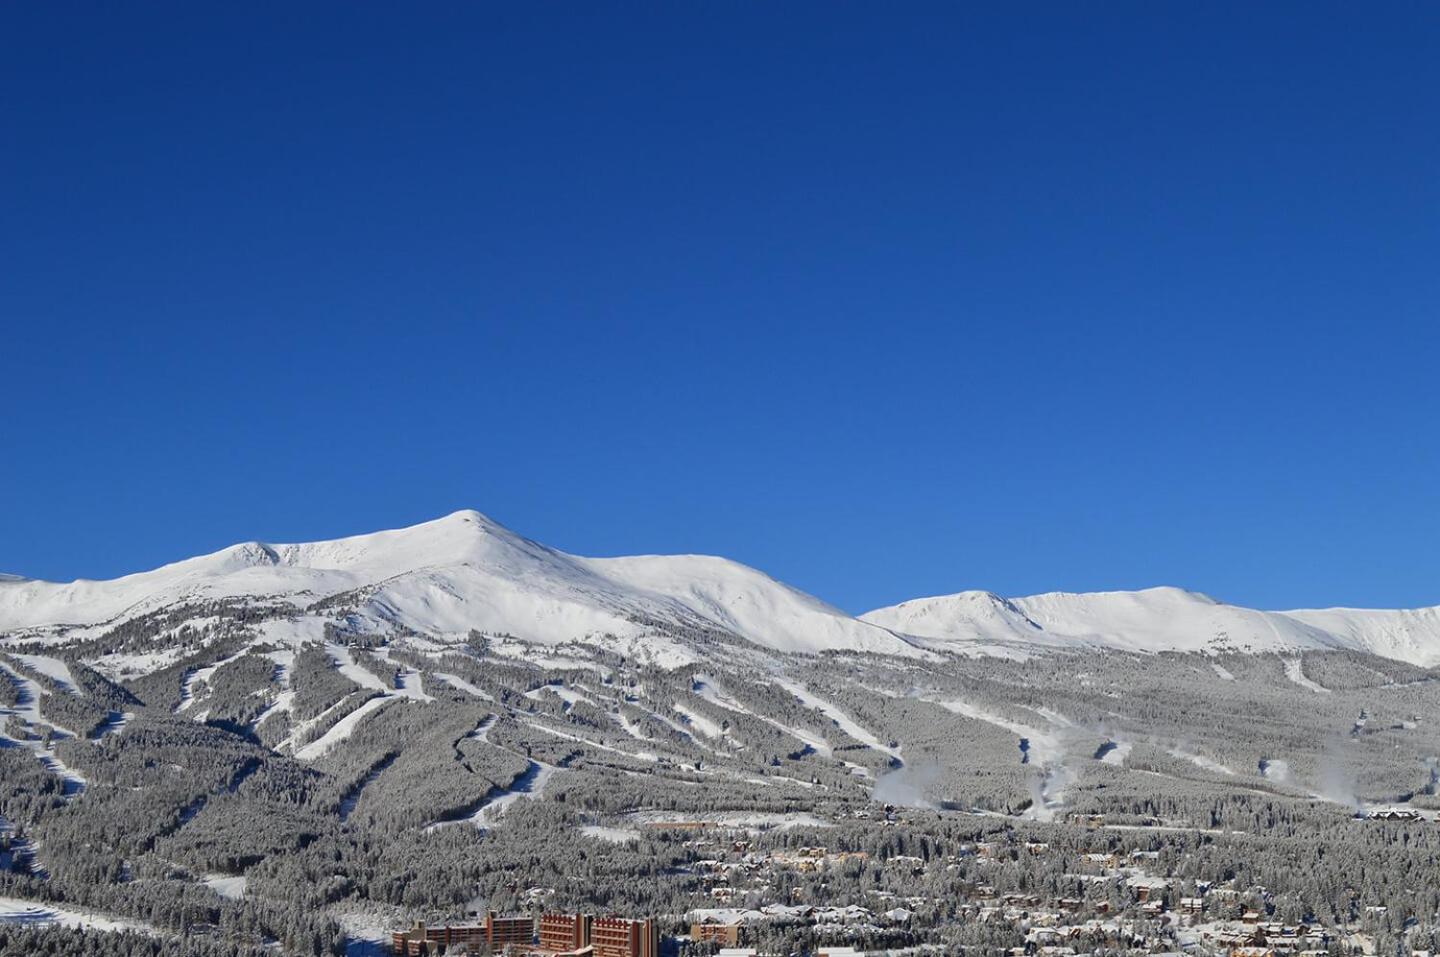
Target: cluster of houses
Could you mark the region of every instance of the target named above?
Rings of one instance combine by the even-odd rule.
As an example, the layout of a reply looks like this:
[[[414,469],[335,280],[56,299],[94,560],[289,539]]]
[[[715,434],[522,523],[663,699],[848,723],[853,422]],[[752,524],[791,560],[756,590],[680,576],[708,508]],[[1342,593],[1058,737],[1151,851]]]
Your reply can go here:
[[[746,939],[748,930],[762,924],[774,927],[807,927],[819,936],[831,939],[872,939],[888,935],[908,925],[914,912],[900,906],[878,913],[870,908],[856,905],[825,907],[802,905],[767,904],[759,908],[744,909],[706,908],[693,910],[687,914],[693,942],[715,941],[728,946],[736,946]]]
[[[754,903],[772,884],[770,871],[778,867],[811,873],[867,856],[862,853],[810,847],[769,852],[755,851],[748,841],[718,842],[695,840],[691,846],[715,848],[712,854],[692,864],[714,906],[689,912],[690,940],[718,945],[726,957],[754,954],[742,946],[755,939],[749,931],[759,926],[806,925],[816,938],[849,944],[880,939],[923,921],[943,904],[949,919],[997,924],[1015,930],[1015,956],[1061,957],[1104,950],[1139,950],[1153,953],[1174,950],[1241,957],[1317,957],[1322,953],[1366,953],[1364,939],[1329,928],[1269,920],[1260,909],[1265,890],[1185,882],[1151,873],[1161,862],[1158,850],[1079,852],[1074,859],[1072,895],[1050,899],[1034,893],[1002,893],[980,881],[958,884],[944,902],[921,896],[904,898],[874,890],[873,906],[825,907],[793,902]],[[1001,841],[978,842],[962,852],[980,861],[1002,861],[1020,854],[1047,855],[1053,852],[1049,843]],[[959,870],[959,858],[928,860],[898,855],[884,860],[884,868],[919,878],[935,867]],[[1094,815],[1079,823],[1096,830],[1104,827],[1104,819]]]
[[[691,863],[690,869],[701,878],[709,895],[716,903],[730,904],[736,895],[772,870],[787,870],[803,873],[814,873],[851,860],[865,860],[869,856],[863,852],[831,851],[824,847],[803,847],[794,851],[753,852],[748,841],[738,841],[730,843],[728,855],[702,858]],[[708,841],[688,842],[693,847],[713,847],[716,843]]]
[[[764,850],[749,840],[714,833],[722,826],[697,820],[665,827],[704,832],[683,843],[698,856],[688,866],[709,902],[683,916],[689,942],[701,953],[732,957],[758,957],[756,943],[787,939],[786,928],[794,928],[796,939],[815,941],[815,957],[861,957],[860,946],[900,948],[872,953],[918,953],[925,950],[923,929],[937,920],[993,927],[1012,957],[1063,957],[1109,951],[1219,955],[1231,957],[1320,957],[1324,955],[1373,953],[1373,946],[1357,934],[1304,923],[1282,923],[1266,917],[1266,890],[1156,876],[1163,867],[1160,851],[1102,849],[1071,851],[1059,886],[1065,896],[999,890],[986,882],[989,868],[1030,855],[1047,858],[1056,852],[1048,842],[1001,839],[973,843],[947,859],[897,855],[873,862],[866,853],[818,846]],[[452,949],[473,939],[479,952],[577,957],[659,957],[660,943],[654,922],[548,914],[539,919],[487,917],[488,929],[460,933],[454,928],[420,928],[395,937],[397,954],[438,953],[433,945],[442,940]],[[814,880],[802,889],[777,872],[821,873],[858,861],[901,878],[865,892],[863,905],[829,906],[806,898],[816,893]],[[955,874],[957,879],[927,882],[932,896],[943,886],[943,897],[907,894],[909,887],[920,890],[937,867]],[[1108,827],[1101,816],[1091,815],[1071,822],[1097,832]],[[528,895],[537,910],[552,890],[533,887]],[[893,821],[897,813],[887,808],[880,821]],[[778,887],[791,886],[782,898]]]

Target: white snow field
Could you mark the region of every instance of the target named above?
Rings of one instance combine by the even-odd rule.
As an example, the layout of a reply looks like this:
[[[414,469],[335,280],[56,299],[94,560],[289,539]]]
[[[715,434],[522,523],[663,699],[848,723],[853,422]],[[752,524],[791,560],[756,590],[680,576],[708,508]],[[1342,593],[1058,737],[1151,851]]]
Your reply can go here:
[[[209,682],[220,668],[232,663],[245,655],[249,651],[246,649],[212,664],[192,671],[185,676],[181,689],[180,699],[175,708],[176,713],[188,711],[195,703],[194,691],[197,684]],[[197,717],[197,720],[203,721],[203,717]]]
[[[755,718],[768,724],[798,741],[815,753],[825,758],[833,757],[833,748],[824,738],[802,728],[791,727],[766,715],[746,707],[727,693],[709,675],[697,674],[692,678],[692,691],[701,698],[720,707]],[[864,773],[869,773],[858,765],[850,765]]]
[[[50,903],[34,902],[14,897],[0,896],[0,923],[33,926],[57,925],[65,927],[114,932],[129,930],[158,936],[158,932],[148,924],[134,919],[112,917],[97,913],[70,909]]]
[[[818,710],[832,720],[840,728],[856,740],[895,759],[901,758],[899,749],[883,742],[873,733],[859,725],[854,719],[834,705],[816,695],[803,685],[791,679],[777,678],[776,682],[792,694],[807,707]]]
[[[1285,672],[1287,679],[1296,684],[1311,691],[1322,694],[1329,694],[1331,690],[1322,686],[1305,676],[1300,657],[1284,659]]]
[[[244,895],[247,885],[247,878],[240,875],[231,875],[215,873],[205,875],[203,883],[221,897],[231,900],[240,900]]]
[[[609,843],[619,844],[638,839],[641,835],[637,830],[603,825],[581,825],[580,832],[585,836]]]
[[[1052,593],[1008,600],[981,590],[913,600],[865,613],[860,619],[908,636],[930,647],[982,654],[1027,654],[1051,648],[1095,647],[1130,651],[1253,652],[1353,649],[1424,666],[1440,663],[1440,608],[1400,611],[1343,609],[1267,612],[1222,603],[1203,594],[1167,587],[1132,592]]]
[[[80,693],[66,663],[54,657],[34,654],[21,654],[17,653],[11,656],[20,661],[27,667],[55,681],[66,692],[76,695]]]
[[[623,642],[645,633],[636,616],[724,630],[782,652],[811,652],[839,647],[914,656],[924,654],[913,644],[735,562],[706,556],[648,556],[599,560],[573,556],[523,538],[477,512],[465,511],[413,527],[318,543],[277,545],[251,542],[119,579],[59,584],[28,579],[0,581],[0,630],[23,631],[62,625],[107,624],[186,601],[260,596],[309,604],[317,598],[366,588],[358,616],[373,622],[402,622],[426,634],[465,636],[471,629],[512,634],[534,642],[557,644],[591,635],[606,635]]]
[[[654,622],[728,633],[775,652],[811,654],[826,651],[873,652],[922,659],[941,654],[1027,656],[1058,648],[1095,647],[1132,651],[1295,652],[1310,649],[1354,649],[1425,666],[1440,664],[1440,608],[1389,611],[1342,609],[1267,612],[1244,608],[1176,588],[1083,594],[1055,593],[1008,599],[981,590],[913,600],[855,617],[748,567],[722,558],[692,555],[583,558],[531,541],[473,510],[407,528],[307,544],[247,543],[114,580],[55,583],[10,576],[0,577],[0,631],[35,639],[88,636],[157,609],[212,599],[261,600],[293,604],[295,617],[264,622],[265,639],[280,650],[321,637],[323,619],[301,611],[323,597],[354,596],[353,627],[359,632],[388,633],[398,624],[438,641],[461,641],[473,631],[557,647],[585,640],[671,668],[695,661],[694,650],[655,630]],[[113,667],[133,674],[169,665],[164,654],[131,658],[117,654]],[[34,654],[23,661],[65,686],[71,679],[63,661]],[[364,688],[383,682],[338,656],[342,670]],[[419,698],[424,692],[403,676],[401,690]],[[197,672],[186,689],[208,676]]]
[[[401,696],[394,694],[383,694],[369,700],[334,724],[319,738],[296,751],[295,756],[298,760],[305,761],[313,760],[323,755],[336,745],[349,738],[361,721],[375,711]]]
[[[33,732],[51,728],[51,736],[56,740],[76,737],[72,731],[43,717],[40,706],[41,698],[49,692],[36,681],[19,673],[0,662],[0,680],[12,683],[18,691],[18,701],[14,707],[0,707],[0,741],[6,746],[22,747],[31,751],[47,770],[62,780],[63,794],[67,800],[82,792],[87,782],[81,774],[63,763],[57,755],[53,743],[47,746],[43,736],[22,733],[21,729],[28,726]],[[12,728],[11,719],[18,721],[21,727]]]
[[[469,682],[453,674],[441,672],[436,672],[433,676],[454,688],[479,699],[493,702],[493,696]]]

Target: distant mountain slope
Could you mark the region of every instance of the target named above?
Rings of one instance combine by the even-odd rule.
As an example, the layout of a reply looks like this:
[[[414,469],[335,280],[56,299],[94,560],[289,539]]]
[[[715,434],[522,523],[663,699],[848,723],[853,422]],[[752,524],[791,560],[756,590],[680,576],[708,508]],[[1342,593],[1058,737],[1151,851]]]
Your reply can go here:
[[[1341,641],[1345,647],[1367,651],[1380,656],[1427,666],[1440,665],[1440,606],[1411,610],[1375,610],[1338,608],[1319,610],[1299,610],[1282,613],[1285,617],[1321,630]]]
[[[1171,588],[1155,588],[1134,592],[1054,593],[1011,599],[976,591],[909,601],[863,614],[860,619],[929,642],[930,647],[975,653],[1011,653],[1061,647],[1095,647],[1147,652],[1170,651],[1213,651],[1270,652],[1311,649],[1354,649],[1426,666],[1440,663],[1440,609],[1405,611],[1335,609],[1319,611],[1265,612],[1222,603],[1202,594]]]
[[[675,555],[594,560],[570,555],[524,538],[476,511],[464,511],[414,527],[316,543],[276,545],[252,542],[120,579],[59,584],[32,580],[0,581],[0,630],[38,630],[114,623],[166,607],[218,599],[281,600],[302,609],[319,600],[353,593],[359,628],[400,625],[424,634],[453,637],[475,629],[551,644],[605,634],[624,638],[642,633],[644,621],[724,631],[777,651],[811,653],[835,649],[910,655],[921,653],[911,644],[878,626],[867,624],[748,567],[720,558]]]
[[[390,634],[399,629],[443,640],[461,639],[473,629],[544,644],[614,639],[613,648],[624,655],[656,647],[656,629],[692,644],[706,635],[729,635],[781,653],[862,652],[915,656],[938,653],[1015,655],[1054,649],[1097,647],[1135,651],[1267,652],[1310,649],[1355,649],[1426,666],[1440,663],[1440,609],[1381,611],[1343,609],[1271,612],[1243,608],[1175,588],[1083,594],[1052,593],[1008,600],[983,590],[909,601],[856,618],[753,569],[722,558],[690,555],[587,558],[567,554],[517,534],[476,511],[464,511],[408,528],[306,544],[247,543],[115,580],[54,583],[0,575],[0,634],[93,637],[105,629],[157,611],[194,606],[193,621],[202,621],[207,602],[234,601],[279,605],[281,622],[265,626],[265,639],[315,638],[329,625],[342,625],[349,634]]]

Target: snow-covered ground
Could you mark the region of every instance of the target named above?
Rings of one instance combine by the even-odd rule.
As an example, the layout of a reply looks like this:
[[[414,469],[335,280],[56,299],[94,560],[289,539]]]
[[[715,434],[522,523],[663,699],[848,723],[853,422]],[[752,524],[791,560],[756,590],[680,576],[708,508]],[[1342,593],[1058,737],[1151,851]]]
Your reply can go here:
[[[176,713],[182,713],[187,711],[195,704],[194,690],[198,683],[209,683],[216,671],[242,657],[249,652],[247,648],[237,653],[207,666],[191,670],[186,675],[182,685],[180,699],[174,709]]]
[[[45,675],[54,681],[66,692],[78,695],[80,691],[66,663],[54,657],[34,654],[20,654],[16,653],[11,656],[22,662],[25,666],[38,673]]]
[[[464,511],[413,527],[321,542],[294,544],[245,543],[121,579],[60,584],[26,579],[0,581],[0,630],[41,629],[124,620],[163,607],[215,599],[258,597],[307,605],[321,597],[364,590],[366,595],[354,613],[355,627],[381,633],[400,623],[424,634],[462,639],[472,630],[508,634],[551,646],[586,638],[669,667],[694,659],[693,650],[655,635],[642,619],[717,628],[784,652],[814,652],[838,648],[916,656],[923,654],[912,644],[882,628],[861,621],[744,565],[718,558],[692,555],[594,559],[570,555],[521,537],[478,512]],[[299,615],[296,620],[318,622],[320,617]],[[365,688],[373,685],[351,674]]]
[[[951,698],[942,700],[926,698],[957,714],[1005,729],[1020,738],[1029,739],[1032,757],[1037,756],[1044,750],[1058,750],[1058,739],[1049,729],[1043,732],[1032,726],[1002,715],[990,709],[984,708],[964,700]]]
[[[395,691],[396,695],[416,701],[428,702],[436,700],[424,692],[422,675],[415,669],[405,669],[397,674]]]
[[[533,700],[543,700],[547,695],[552,695],[564,702],[567,707],[572,707],[580,702],[595,703],[591,697],[570,687],[558,684],[546,684],[526,692],[523,697]]]
[[[10,681],[17,690],[18,703],[13,707],[0,708],[0,739],[11,746],[22,747],[31,751],[49,771],[62,779],[63,794],[69,800],[83,791],[87,781],[81,774],[63,763],[56,754],[53,744],[47,747],[44,739],[47,729],[52,740],[76,737],[72,731],[48,720],[42,714],[40,704],[43,696],[49,693],[34,680],[0,663],[0,681]],[[19,722],[22,727],[12,728],[12,722]],[[28,732],[21,730],[28,725]]]
[[[913,600],[864,614],[860,619],[923,640],[927,647],[964,652],[971,647],[992,655],[1010,649],[1097,647],[1131,651],[1268,652],[1349,648],[1426,666],[1440,664],[1440,608],[1395,611],[1387,610],[1338,609],[1268,612],[1231,605],[1202,594],[1176,588],[1162,587],[1130,592],[1052,593],[1008,599],[980,590]]]
[[[470,819],[470,823],[480,826],[496,819],[512,804],[521,799],[535,799],[542,795],[549,780],[558,768],[532,759],[527,769],[515,783],[500,796],[483,807]]]
[[[326,651],[340,673],[360,687],[389,693],[394,690],[391,686],[369,670],[357,664],[348,648],[335,642],[328,642],[324,645]]]
[[[701,652],[641,621],[717,629],[753,642],[752,649],[807,654],[829,651],[872,652],[918,659],[933,658],[936,653],[1030,655],[1057,648],[1100,647],[1131,651],[1292,652],[1308,649],[1354,649],[1426,666],[1440,664],[1440,607],[1405,610],[1328,609],[1269,612],[1240,607],[1177,588],[1083,594],[1053,593],[1007,599],[984,591],[917,599],[856,618],[746,566],[720,558],[688,555],[594,559],[570,555],[524,538],[476,511],[462,511],[418,526],[322,542],[291,544],[242,543],[216,552],[114,580],[55,583],[12,577],[0,579],[0,632],[24,632],[41,642],[83,637],[161,608],[228,599],[253,599],[294,604],[297,614],[260,623],[259,643],[283,649],[322,638],[327,617],[302,610],[319,599],[343,593],[361,594],[350,625],[363,633],[388,634],[398,625],[412,629],[437,648],[464,641],[470,633],[517,636],[493,641],[496,652],[543,661],[538,649],[551,648],[558,668],[568,656],[560,650],[580,641],[604,646],[618,654],[670,669],[697,661]],[[150,672],[173,663],[177,651],[115,655],[99,664],[112,674]],[[63,682],[63,661],[38,654],[34,666]],[[341,669],[363,687],[374,688],[379,678],[341,662]],[[730,657],[751,654],[743,645],[724,645]],[[580,654],[581,668],[597,668]],[[200,670],[188,685],[208,677]],[[175,626],[199,626],[201,618]]]
[[[329,641],[325,648],[337,671],[362,688],[381,692],[329,726],[323,735],[296,751],[295,758],[304,761],[315,760],[352,735],[359,724],[376,711],[394,701],[431,702],[436,699],[424,692],[422,677],[415,669],[401,669],[396,676],[396,686],[392,688],[372,672],[355,662],[349,648]],[[320,715],[295,729],[287,741],[293,741],[303,733],[328,721],[331,713],[343,703],[343,698]],[[293,691],[280,693],[275,703],[256,720],[256,726],[274,711],[289,708],[293,700]]]
[[[376,780],[395,760],[396,755],[392,754],[383,759],[373,767],[361,781],[348,793],[344,796],[338,806],[338,816],[341,821],[346,821],[353,813],[366,788]],[[477,736],[476,732],[472,732],[471,737]]]
[[[638,701],[629,702],[635,707],[641,710],[660,723],[693,742],[700,747],[713,751],[711,743],[706,737],[695,733],[695,729],[672,716],[646,707]],[[624,719],[622,714],[620,717],[627,733],[642,740],[648,740],[641,731],[632,724]]]
[[[1269,780],[1273,780],[1282,783],[1290,783],[1291,777],[1291,772],[1288,762],[1282,759],[1268,758],[1259,761],[1259,769],[1262,776]]]
[[[465,693],[484,700],[493,702],[493,696],[469,682],[453,674],[440,672],[435,672],[434,677]]]
[[[1098,757],[1102,762],[1118,766],[1123,764],[1133,748],[1133,743],[1128,741],[1109,740],[1101,747]]]
[[[114,932],[129,930],[159,936],[158,932],[150,924],[131,918],[122,918],[90,911],[73,909],[50,903],[35,902],[13,897],[0,896],[0,923],[34,926],[56,925],[65,927]]]
[[[709,738],[719,738],[723,735],[723,731],[719,723],[695,710],[676,703],[674,710],[682,716],[686,725],[698,731],[703,735]]]
[[[313,760],[323,755],[337,744],[347,739],[354,731],[358,724],[375,711],[397,699],[398,695],[381,695],[367,701],[352,712],[336,722],[319,738],[298,750],[294,756],[299,760],[306,761]]]
[[[270,649],[266,654],[275,664],[276,668],[274,679],[276,684],[282,689],[288,689],[290,685],[290,676],[293,669],[296,653],[293,648]]]
[[[862,726],[847,714],[831,703],[810,692],[808,688],[796,681],[783,677],[778,677],[774,680],[798,699],[807,707],[818,710],[831,720],[852,738],[874,749],[882,752],[896,759],[900,759],[900,750],[882,741],[874,734]]]
[[[649,751],[630,751],[594,741],[574,733],[560,730],[550,726],[534,721],[525,721],[524,724],[534,729],[558,738],[575,742],[588,747],[651,763],[658,761],[658,755]]]
[[[251,730],[257,729],[269,718],[276,714],[292,711],[296,692],[290,690],[286,690],[277,695],[274,700],[259,713],[250,724]]]
[[[653,739],[645,733],[621,711],[615,713],[613,716],[622,729],[630,736],[640,741],[649,742]]]
[[[217,873],[205,875],[202,883],[220,896],[232,900],[239,900],[243,897],[247,887],[247,878],[242,875],[229,875]]]
[[[1167,749],[1167,753],[1174,757],[1191,762],[1198,767],[1209,772],[1232,777],[1237,776],[1235,771],[1216,761],[1182,747],[1177,746]]]
[[[623,843],[638,839],[640,835],[635,829],[598,825],[582,825],[579,830],[583,835],[609,843]]]
[[[53,748],[42,748],[35,750],[37,756],[49,771],[62,779],[62,795],[68,799],[74,798],[82,792],[88,783],[85,777],[77,771],[63,763],[57,756]]]
[[[0,681],[8,681],[17,688],[18,703],[12,708],[0,708],[0,715],[11,715],[33,725],[46,725],[59,728],[43,718],[40,709],[40,701],[48,692],[40,686],[38,682],[0,662]]]
[[[766,776],[751,776],[744,779],[749,783],[767,787],[790,786],[797,786],[813,791],[817,786],[814,781],[809,781],[778,774],[773,774]]]
[[[489,732],[494,726],[498,720],[498,714],[492,713],[483,718],[477,725],[467,736],[469,738],[488,742],[488,736]]]
[[[112,711],[106,721],[99,726],[92,734],[91,740],[98,741],[111,734],[119,734],[135,717],[134,712],[116,712]]]
[[[435,699],[424,692],[422,676],[419,671],[413,668],[395,666],[389,655],[389,649],[381,648],[371,652],[378,658],[396,667],[394,693],[412,700],[429,702]]]
[[[833,750],[830,744],[822,737],[804,729],[787,725],[747,707],[726,692],[714,679],[707,675],[697,674],[692,679],[692,692],[703,699],[722,708],[746,715],[767,723],[804,744],[810,751],[826,758],[833,758]],[[862,772],[869,774],[866,769],[860,768]],[[861,767],[852,763],[851,768]]]
[[[754,830],[786,830],[802,827],[826,828],[835,827],[834,823],[805,812],[751,812],[733,811],[700,813],[684,815],[660,811],[641,811],[626,815],[625,820],[638,825],[658,826],[699,822],[711,823],[720,827]]]
[[[1284,659],[1285,674],[1290,681],[1308,690],[1322,694],[1329,694],[1331,690],[1322,686],[1305,676],[1303,672],[1302,660],[1298,657]]]
[[[0,837],[7,837],[11,839],[8,852],[0,856],[0,865],[11,869],[18,873],[28,873],[43,880],[48,879],[48,871],[42,862],[36,857],[34,844],[28,840],[15,837],[15,828],[4,816],[0,814]]]
[[[389,915],[364,911],[358,912],[342,907],[329,909],[330,915],[336,919],[345,935],[345,957],[392,957],[393,953],[390,944],[390,935],[396,927],[403,926],[409,914],[396,913]]]
[[[692,677],[692,693],[715,706],[754,718],[770,725],[785,734],[799,741],[811,752],[826,758],[833,758],[833,749],[823,737],[803,729],[787,725],[746,706],[725,691],[723,687],[708,675],[698,674]],[[676,710],[686,716],[690,724],[709,738],[720,737],[724,732],[713,720],[681,706],[676,706]],[[806,784],[810,782],[796,782]]]
[[[729,694],[709,675],[697,674],[692,677],[692,692],[710,703],[729,710],[744,714],[752,714],[751,710],[747,708]]]
[[[437,822],[429,825],[424,829],[427,834],[453,825],[466,824],[482,830],[490,826],[511,805],[521,799],[536,799],[541,796],[547,783],[557,767],[531,759],[525,772],[509,787],[489,796],[468,816],[454,820]]]

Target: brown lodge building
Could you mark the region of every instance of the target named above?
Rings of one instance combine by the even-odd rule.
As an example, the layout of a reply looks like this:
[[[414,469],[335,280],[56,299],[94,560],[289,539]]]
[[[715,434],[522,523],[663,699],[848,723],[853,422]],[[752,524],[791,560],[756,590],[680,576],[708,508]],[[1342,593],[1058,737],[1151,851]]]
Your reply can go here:
[[[659,934],[653,919],[635,920],[616,917],[597,918],[583,914],[544,914],[538,921],[538,944],[536,937],[536,920],[529,916],[501,916],[488,913],[483,924],[429,926],[418,922],[412,930],[394,933],[391,947],[399,957],[437,957],[463,945],[473,953],[483,950],[493,953],[511,952],[519,954],[568,955],[575,957],[660,957]]]

